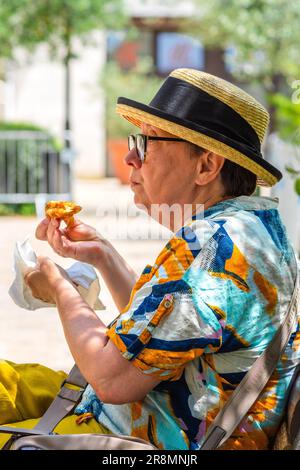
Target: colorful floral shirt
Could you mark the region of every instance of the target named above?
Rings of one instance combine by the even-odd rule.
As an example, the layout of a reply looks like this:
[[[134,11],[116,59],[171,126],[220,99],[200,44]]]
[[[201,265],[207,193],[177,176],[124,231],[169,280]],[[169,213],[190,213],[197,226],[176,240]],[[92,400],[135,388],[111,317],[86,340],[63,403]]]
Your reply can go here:
[[[297,264],[277,209],[278,201],[268,198],[242,196],[224,201],[193,217],[164,247],[153,266],[147,265],[133,289],[129,303],[109,328],[108,335],[123,356],[144,373],[160,378],[161,382],[140,402],[119,405],[103,404],[89,385],[75,413],[93,412],[97,420],[113,432],[139,437],[150,441],[160,449],[199,449],[208,427],[257,358],[270,342],[286,313],[295,282]],[[234,449],[266,449],[280,422],[291,377],[300,357],[300,323],[299,321],[276,369],[262,393],[223,448]]]

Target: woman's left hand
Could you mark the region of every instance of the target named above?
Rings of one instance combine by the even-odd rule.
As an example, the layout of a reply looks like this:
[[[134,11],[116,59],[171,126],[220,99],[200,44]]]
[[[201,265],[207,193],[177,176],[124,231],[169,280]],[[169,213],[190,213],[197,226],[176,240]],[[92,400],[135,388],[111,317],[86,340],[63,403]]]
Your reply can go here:
[[[57,285],[63,282],[68,282],[75,286],[72,282],[70,278],[65,271],[53,262],[53,261],[46,257],[38,256],[38,267],[35,269],[27,273],[24,278],[26,283],[30,288],[34,297],[48,303],[56,303],[55,296]]]

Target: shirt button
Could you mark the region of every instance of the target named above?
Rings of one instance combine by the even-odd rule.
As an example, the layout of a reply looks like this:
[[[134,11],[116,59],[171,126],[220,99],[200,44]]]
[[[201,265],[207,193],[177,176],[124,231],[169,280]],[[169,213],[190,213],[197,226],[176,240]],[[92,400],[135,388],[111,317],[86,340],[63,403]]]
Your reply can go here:
[[[173,296],[172,296],[169,294],[168,293],[165,297],[165,299],[163,303],[164,307],[168,309],[169,308],[172,306],[173,302]]]

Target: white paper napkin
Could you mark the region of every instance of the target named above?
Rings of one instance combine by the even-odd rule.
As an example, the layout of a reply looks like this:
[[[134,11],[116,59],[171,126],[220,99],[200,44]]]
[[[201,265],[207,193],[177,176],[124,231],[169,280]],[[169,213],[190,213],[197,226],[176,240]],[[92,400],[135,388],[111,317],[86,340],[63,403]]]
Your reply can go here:
[[[14,262],[15,278],[9,289],[9,294],[16,304],[21,307],[28,310],[35,310],[41,308],[52,307],[56,304],[47,303],[33,297],[31,290],[24,282],[24,277],[31,268],[35,268],[37,263],[37,257],[29,242],[29,236],[22,242],[16,242],[14,253]],[[99,280],[95,270],[91,265],[80,262],[75,262],[71,267],[65,270],[71,279],[78,285],[77,288],[80,294],[91,307],[96,310],[101,310],[106,308],[99,299],[100,287]]]

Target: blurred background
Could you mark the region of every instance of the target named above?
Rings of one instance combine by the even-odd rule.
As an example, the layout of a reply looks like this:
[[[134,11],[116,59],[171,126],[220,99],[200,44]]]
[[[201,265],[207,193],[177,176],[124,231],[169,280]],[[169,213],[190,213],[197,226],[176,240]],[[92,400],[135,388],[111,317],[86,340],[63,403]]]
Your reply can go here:
[[[71,262],[58,258],[45,243],[34,240],[34,229],[43,213],[45,201],[51,199],[73,199],[83,207],[82,218],[102,231],[101,216],[110,210],[112,201],[124,208],[124,221],[134,233],[142,223],[146,228],[152,223],[145,217],[125,218],[126,207],[132,200],[128,182],[128,170],[122,161],[127,149],[127,136],[134,128],[114,113],[117,96],[124,96],[148,103],[170,70],[179,67],[191,67],[211,73],[237,84],[252,94],[268,108],[271,116],[269,132],[263,147],[265,158],[281,169],[285,177],[273,189],[261,189],[259,194],[279,198],[281,214],[294,247],[299,254],[300,246],[300,67],[299,57],[300,35],[300,0],[186,0],[0,0],[0,245],[2,262],[0,266],[0,356],[19,361],[38,361],[60,369],[72,364],[54,308],[30,313],[14,305],[7,292],[13,277],[13,251],[15,242],[29,235],[33,246],[41,254],[48,255],[65,267]],[[139,273],[147,263],[152,263],[166,240],[124,240],[116,240],[115,245]],[[102,299],[106,306],[106,322],[116,315],[116,308],[102,282]],[[112,215],[108,222],[114,224]]]

